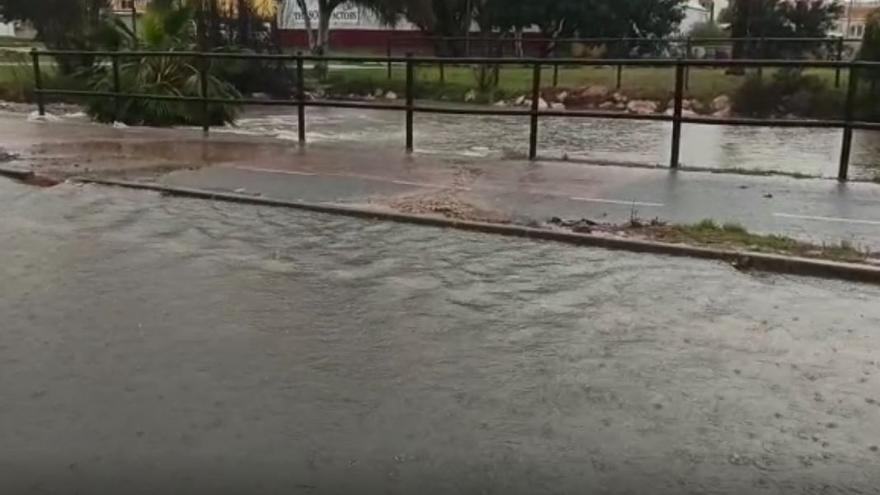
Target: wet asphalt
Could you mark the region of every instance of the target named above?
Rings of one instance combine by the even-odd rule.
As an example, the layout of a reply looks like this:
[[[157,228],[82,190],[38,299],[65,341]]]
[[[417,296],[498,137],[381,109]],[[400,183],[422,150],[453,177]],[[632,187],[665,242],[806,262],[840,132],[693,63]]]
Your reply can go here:
[[[880,292],[876,287],[807,278],[743,274],[719,263],[632,254],[275,209],[163,197],[156,194],[68,184],[41,190],[1,180],[0,290],[0,493],[305,493],[731,493],[875,493],[880,483],[880,354]]]

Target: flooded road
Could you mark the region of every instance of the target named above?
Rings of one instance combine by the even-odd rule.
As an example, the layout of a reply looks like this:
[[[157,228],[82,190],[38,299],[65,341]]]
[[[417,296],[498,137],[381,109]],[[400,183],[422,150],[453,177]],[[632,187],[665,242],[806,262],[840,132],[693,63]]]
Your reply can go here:
[[[803,278],[741,274],[719,263],[623,253],[268,208],[167,198],[148,193],[70,185],[38,190],[0,180],[3,221],[0,225],[0,315],[0,492],[5,493],[580,493],[873,493],[880,484],[880,333],[880,288]]]
[[[772,171],[830,177],[837,177],[843,131],[830,129],[767,128],[695,125],[683,126],[682,164],[696,168]],[[565,158],[612,163],[668,166],[672,131],[669,123],[594,119],[542,118],[539,125],[539,156],[546,158]],[[528,152],[528,117],[496,117],[417,114],[415,118],[415,145],[418,152],[432,154],[458,154],[471,157],[526,157]],[[404,116],[402,112],[311,108],[307,112],[308,140],[312,142],[378,146],[387,149],[404,149]],[[283,139],[297,140],[295,111],[273,109],[249,111],[239,122],[237,132],[276,136]],[[856,131],[851,169],[852,178],[871,180],[880,176],[880,132]]]

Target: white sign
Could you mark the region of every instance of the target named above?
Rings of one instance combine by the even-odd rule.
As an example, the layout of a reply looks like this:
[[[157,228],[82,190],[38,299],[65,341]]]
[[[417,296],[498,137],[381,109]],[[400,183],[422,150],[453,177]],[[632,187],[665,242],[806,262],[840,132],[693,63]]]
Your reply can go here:
[[[305,29],[304,15],[296,0],[284,0],[283,6],[279,13],[279,24],[282,29]],[[330,23],[330,28],[345,26],[356,26],[360,24],[361,18],[361,10],[356,6],[347,2],[338,6],[332,13]],[[306,4],[308,9],[308,14],[313,28],[317,28],[319,17],[319,12],[317,0],[306,0]]]

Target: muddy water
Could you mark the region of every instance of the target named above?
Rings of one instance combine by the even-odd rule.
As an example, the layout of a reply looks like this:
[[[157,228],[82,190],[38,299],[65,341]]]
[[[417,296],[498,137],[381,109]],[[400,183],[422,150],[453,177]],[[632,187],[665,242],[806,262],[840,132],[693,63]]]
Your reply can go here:
[[[721,264],[597,250],[274,209],[165,198],[153,194],[65,185],[43,191],[0,181],[0,247],[4,261],[0,268],[0,493],[687,493],[872,492],[880,483],[880,420],[880,289],[873,287],[810,279],[740,274]]]
[[[841,130],[764,128],[697,125],[684,125],[681,162],[688,167],[719,169],[738,169],[783,172],[832,177],[837,177],[842,135]],[[600,162],[668,166],[670,152],[671,124],[665,123],[593,119],[547,118],[540,121],[539,152],[542,157],[578,159]],[[418,114],[415,120],[415,145],[421,153],[502,157],[507,156],[524,157],[528,151],[528,119],[524,117],[455,116]],[[309,141],[401,148],[405,140],[402,113],[393,112],[330,109],[308,109],[308,137]],[[854,178],[871,179],[880,176],[880,132],[859,131],[855,134],[851,171]],[[239,122],[239,132],[296,139],[296,115],[271,112],[252,111]]]

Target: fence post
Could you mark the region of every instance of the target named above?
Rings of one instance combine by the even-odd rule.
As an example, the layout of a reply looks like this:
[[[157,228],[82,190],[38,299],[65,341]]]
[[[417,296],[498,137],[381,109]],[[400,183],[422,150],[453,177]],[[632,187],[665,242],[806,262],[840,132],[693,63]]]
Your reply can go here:
[[[41,116],[45,116],[45,100],[43,92],[42,75],[39,60],[39,54],[36,49],[32,49],[31,53],[32,55],[34,71],[35,91],[35,95],[37,100],[39,115]]]
[[[558,63],[554,63],[553,78],[553,86],[554,88],[558,86],[559,72],[559,65]]]
[[[837,48],[837,62],[843,62],[844,42],[844,37],[840,36],[838,39]],[[835,88],[839,88],[841,83],[841,67],[838,66],[835,71]]]
[[[406,68],[406,149],[407,153],[412,153],[414,149],[413,138],[414,131],[413,128],[414,106],[414,74],[413,53],[407,53]]]
[[[690,36],[687,36],[685,44],[685,59],[691,59],[692,47],[692,41]],[[690,77],[690,66],[687,66],[685,70],[685,89],[689,89]]]
[[[202,125],[203,133],[208,135],[211,119],[208,98],[208,60],[204,53],[200,53],[198,57],[200,62],[200,82],[202,106]]]
[[[134,46],[136,47],[139,45],[137,35],[137,10],[135,2],[132,2],[131,6],[132,26],[132,31],[134,42]]]
[[[617,42],[618,44],[618,50],[614,57],[615,58],[624,58],[624,52],[627,47],[626,41],[621,39]],[[618,64],[617,68],[616,79],[616,89],[621,89],[622,85],[623,66]]]
[[[849,80],[845,106],[844,125],[844,130],[838,177],[839,182],[848,180],[848,171],[851,152],[853,133],[853,129],[851,125],[854,118],[855,105],[859,79],[858,71],[858,67],[854,65],[850,65],[849,72]]]
[[[120,118],[122,109],[121,86],[119,60],[119,52],[111,54],[113,77],[113,84],[115,96],[114,99],[115,109],[114,120],[118,121]]]
[[[387,43],[387,56],[388,60],[387,63],[387,79],[390,80],[392,79],[392,71],[393,67],[391,57],[392,59],[392,42],[390,36]]]
[[[682,124],[681,120],[683,108],[684,81],[685,66],[680,59],[676,64],[676,75],[675,90],[672,143],[670,167],[675,170],[679,167]]]
[[[759,57],[762,61],[767,59],[767,50],[766,41],[763,37],[758,39],[758,49]],[[758,78],[763,78],[763,66],[758,66],[757,71]]]
[[[300,145],[304,145],[306,142],[305,105],[305,90],[304,61],[302,51],[297,52],[296,60],[297,88],[296,95],[297,99],[298,121],[298,138]]]
[[[529,159],[534,161],[537,157],[538,116],[539,107],[541,82],[541,66],[540,62],[536,62],[533,67],[533,81],[532,92],[530,129],[529,152]]]
[[[445,65],[443,61],[439,62],[439,71],[440,83],[444,85],[446,80],[445,75]]]

